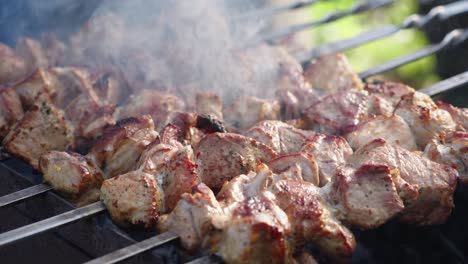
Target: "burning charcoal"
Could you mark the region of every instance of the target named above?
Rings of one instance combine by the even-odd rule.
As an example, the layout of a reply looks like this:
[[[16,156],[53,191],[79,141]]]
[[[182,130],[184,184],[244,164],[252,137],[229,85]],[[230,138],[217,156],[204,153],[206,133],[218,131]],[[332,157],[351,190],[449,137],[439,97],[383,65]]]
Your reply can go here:
[[[58,151],[49,151],[42,154],[39,161],[39,170],[43,173],[44,181],[52,185],[54,189],[66,197],[70,198],[78,206],[82,206],[99,200],[100,194],[99,190],[104,179],[103,180],[102,172],[94,165],[92,161],[87,158],[76,153],[70,153]]]
[[[196,94],[196,96],[195,109],[198,114],[203,115],[211,115],[215,117],[215,118],[219,120],[223,120],[223,105],[221,99],[217,94],[208,92],[200,92]],[[219,131],[217,132],[221,132],[223,131]]]
[[[463,184],[468,184],[468,132],[450,132],[440,134],[438,138],[432,139],[430,143],[426,147],[424,151],[424,157],[436,162],[449,166],[457,170],[459,174],[460,179]]]
[[[208,135],[202,139],[198,147],[196,155],[196,162],[198,167],[201,180],[211,188],[220,188],[225,181],[229,180],[238,175],[247,173],[251,170],[255,170],[257,162],[267,162],[278,156],[272,149],[265,145],[256,141],[256,140],[239,135],[230,133],[214,133]]]
[[[315,134],[315,132],[298,129],[290,125],[280,121],[272,120],[265,121],[261,121],[247,131],[245,135],[267,145],[281,155],[297,153],[308,138],[312,138]]]
[[[356,150],[356,149],[360,148],[374,139],[381,138],[385,139],[389,144],[398,145],[410,150],[417,150],[415,138],[408,124],[400,117],[396,115],[388,116],[381,115],[376,117],[372,117],[360,123],[354,131],[346,135],[345,136],[352,148]]]
[[[360,79],[352,69],[346,57],[342,54],[333,54],[329,55],[323,56],[314,61],[305,69],[304,76],[306,80],[311,84],[313,88],[326,90],[329,93],[334,93],[340,90],[349,89],[362,89],[363,85]]]
[[[39,158],[44,152],[51,150],[66,150],[70,148],[74,145],[73,131],[65,119],[62,112],[55,107],[47,94],[41,94],[35,99],[35,103],[19,122],[13,127],[3,141],[3,144],[7,152],[26,161],[37,169]]]

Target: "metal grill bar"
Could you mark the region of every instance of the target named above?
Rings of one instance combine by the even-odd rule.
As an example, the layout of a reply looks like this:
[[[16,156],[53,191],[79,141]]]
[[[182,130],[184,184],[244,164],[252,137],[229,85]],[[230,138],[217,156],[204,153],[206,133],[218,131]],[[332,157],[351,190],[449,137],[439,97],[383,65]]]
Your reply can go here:
[[[55,216],[44,220],[40,221],[0,234],[0,247],[22,239],[31,236],[47,231],[72,222],[82,219],[86,217],[94,215],[105,210],[106,209],[103,203],[97,202],[84,207],[83,207],[61,214]]]
[[[19,202],[28,198],[34,197],[49,191],[52,190],[52,186],[45,184],[39,184],[34,186],[12,193],[1,197],[0,198],[0,208],[9,205]]]
[[[113,252],[104,256],[95,259],[85,263],[88,264],[112,264],[126,259],[139,254],[145,251],[149,250],[153,248],[174,240],[178,238],[178,236],[170,232],[166,232],[148,239],[136,243],[132,245]]]
[[[257,39],[256,39],[248,44],[253,46],[260,44],[264,42],[271,42],[280,38],[285,37],[291,34],[315,27],[331,22],[338,20],[347,16],[357,14],[374,9],[392,4],[395,1],[391,0],[368,0],[368,1],[355,4],[348,10],[344,11],[340,11],[331,13],[320,19],[316,21],[301,24],[293,26],[283,30],[264,35]]]
[[[304,63],[305,62],[323,55],[335,53],[347,50],[391,35],[401,30],[413,28],[419,29],[431,26],[433,24],[442,22],[454,16],[468,12],[468,0],[464,1],[461,1],[435,7],[427,14],[423,16],[416,14],[409,16],[401,25],[389,25],[378,29],[374,29],[358,35],[357,36],[336,42],[320,46],[297,56],[300,62]]]
[[[363,79],[379,74],[383,73],[401,66],[420,59],[427,56],[431,55],[445,49],[458,45],[468,39],[468,30],[456,29],[447,34],[443,40],[439,44],[430,45],[425,48],[415,52],[393,60],[387,62],[372,68],[372,69],[359,73],[359,77]]]
[[[468,71],[465,72],[460,74],[459,74],[444,80],[426,88],[418,90],[420,91],[418,92],[422,92],[431,96],[434,96],[440,94],[444,92],[458,87],[468,83]]]

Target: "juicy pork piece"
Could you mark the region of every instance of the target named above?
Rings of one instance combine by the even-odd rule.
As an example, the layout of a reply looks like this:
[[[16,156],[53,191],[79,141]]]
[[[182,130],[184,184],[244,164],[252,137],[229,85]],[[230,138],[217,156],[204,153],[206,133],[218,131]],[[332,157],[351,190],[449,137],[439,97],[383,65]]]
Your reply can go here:
[[[325,97],[316,104],[311,106],[305,110],[303,118],[310,127],[321,133],[339,135],[350,132],[367,116],[368,98],[368,93],[365,91],[354,89],[345,89],[329,95]]]
[[[3,145],[6,151],[11,154],[26,161],[37,169],[40,155],[49,150],[66,150],[74,146],[73,132],[69,125],[66,121],[61,111],[57,109],[46,94],[41,94],[36,98],[35,103],[19,122],[13,127],[3,141]]]
[[[24,113],[22,107],[21,102],[18,96],[13,89],[9,88],[0,88],[0,141],[5,137],[16,122],[22,119]]]
[[[5,45],[0,43],[0,55],[2,59],[0,61],[0,84],[5,84],[17,81],[23,79],[27,74],[27,66],[24,60],[20,57],[15,54],[15,52]]]
[[[181,197],[173,211],[166,215],[162,215],[158,221],[158,231],[163,232],[169,231],[178,235],[183,247],[189,251],[194,252],[200,248],[205,243],[208,236],[214,229],[214,222],[218,222],[218,218],[224,219],[223,211],[215,197],[211,189],[204,184],[200,183],[194,187],[192,193],[184,193]]]
[[[87,93],[88,94],[94,92],[89,78],[89,73],[84,69],[72,67],[55,67],[47,71],[51,81],[50,85],[53,91],[53,95],[54,103],[61,108],[66,108],[74,100],[83,93]]]
[[[292,251],[287,239],[290,233],[290,224],[287,216],[275,203],[270,197],[261,196],[251,197],[240,203],[233,211],[230,218],[217,228],[222,230],[220,234],[211,237],[212,251],[216,252],[227,263],[286,263],[292,259]]]
[[[91,149],[88,155],[103,171],[105,179],[126,173],[134,169],[137,161],[143,151],[151,142],[155,140],[158,134],[154,130],[154,123],[150,116],[146,115],[138,118],[130,118],[119,121],[114,127],[107,129],[100,139],[99,138]]]
[[[457,170],[459,174],[460,180],[464,185],[468,184],[468,132],[452,132],[448,133],[443,133],[437,138],[432,139],[430,143],[426,147],[424,151],[424,157],[436,162],[449,166]]]
[[[355,240],[351,232],[338,221],[324,199],[322,194],[319,188],[310,183],[295,181],[280,181],[273,184],[270,189],[275,198],[277,204],[287,215],[291,224],[292,234],[291,236],[294,241],[294,246],[299,247],[308,242],[314,243],[320,250],[328,255],[336,261],[342,261],[351,257],[355,247]]]
[[[404,96],[402,98],[396,109],[395,114],[401,116],[407,123],[410,127],[416,139],[416,142],[419,148],[424,148],[429,143],[432,138],[437,137],[440,133],[445,132],[453,131],[456,129],[456,125],[448,111],[438,108],[429,96],[423,94],[416,91],[415,93]]]
[[[392,173],[394,182],[399,194],[405,205],[405,208],[400,217],[401,221],[408,223],[423,225],[431,225],[444,223],[451,212],[453,207],[453,195],[457,182],[458,175],[457,171],[445,165],[440,164],[418,155],[396,145],[391,145],[382,139],[376,139],[355,152],[348,160],[353,166],[358,167],[364,164],[384,164],[388,166]]]
[[[203,115],[212,115],[219,120],[223,120],[223,105],[221,99],[217,94],[208,92],[200,92],[196,94],[195,111],[197,113]]]
[[[457,125],[457,130],[459,130],[468,131],[468,108],[459,108],[447,103],[442,102],[438,101],[436,103],[439,108],[444,110],[450,113],[450,114]]]
[[[200,179],[211,188],[220,188],[224,182],[230,180],[234,177],[248,172],[255,169],[258,162],[267,162],[277,157],[277,154],[269,147],[253,139],[236,134],[228,133],[214,133],[208,135],[201,140],[196,153],[196,161],[199,172]]]
[[[34,70],[38,68],[47,68],[49,65],[46,55],[42,46],[39,42],[33,39],[29,38],[19,38],[16,43],[16,53],[25,60],[28,67],[28,72],[32,72]]]
[[[339,217],[346,222],[363,229],[373,229],[385,223],[403,210],[404,206],[395,186],[389,167],[387,165],[375,164],[365,164],[356,169],[349,165],[345,165],[337,169],[330,194],[332,205],[338,209],[342,215]]]
[[[369,108],[369,113],[377,115],[384,114],[392,114],[395,108],[400,102],[403,96],[415,93],[414,89],[408,86],[401,83],[383,82],[372,82],[366,84],[364,89],[369,92],[372,98],[371,100],[372,102]]]
[[[151,115],[154,121],[156,131],[159,131],[163,128],[170,122],[172,114],[176,112],[183,111],[185,107],[184,102],[176,96],[169,94],[147,89],[144,89],[129,98],[127,102],[121,107],[117,108],[115,115],[115,119],[119,120],[125,118],[138,116],[146,114]]]
[[[249,96],[242,96],[231,105],[224,110],[223,114],[225,122],[230,125],[241,130],[245,130],[251,127],[260,121],[265,120],[274,120],[279,119],[280,107],[277,101],[267,100]]]
[[[322,56],[309,64],[304,73],[305,79],[311,84],[314,89],[322,89],[330,93],[334,93],[340,90],[349,89],[357,89],[359,90],[363,88],[363,83],[357,75],[352,69],[346,57],[342,54],[332,54],[330,55]]]
[[[372,117],[360,123],[353,132],[350,133],[345,136],[351,147],[355,150],[365,145],[374,139],[381,138],[385,139],[388,143],[398,145],[410,150],[417,150],[415,138],[408,124],[400,116],[394,115],[388,116],[380,115],[375,117]]]
[[[272,120],[268,120],[260,122],[248,130],[245,134],[247,136],[257,140],[262,143],[267,145],[279,154],[282,155],[297,153],[307,139],[312,137],[316,134],[314,132],[298,129],[290,125],[280,121]]]
[[[128,226],[132,225],[141,226],[147,228],[154,228],[163,204],[163,192],[153,176],[140,170],[136,170],[104,181],[101,188],[101,199],[105,204],[110,215],[115,222],[122,226]]]
[[[93,83],[93,88],[96,93],[103,102],[113,105],[118,105],[123,95],[123,90],[124,90],[123,86],[116,77],[112,74],[108,73],[104,73],[97,78]]]
[[[12,88],[18,95],[21,101],[24,110],[27,111],[36,101],[37,96],[42,93],[47,94],[52,97],[55,93],[53,82],[53,79],[50,75],[48,71],[41,69],[37,69],[31,74],[23,80],[13,85]]]
[[[49,151],[42,154],[39,160],[39,169],[42,173],[45,182],[50,184],[54,189],[66,197],[71,199],[78,206],[82,206],[99,200],[100,194],[100,189],[103,179],[102,173],[99,168],[97,168],[91,160],[76,153],[70,153],[59,151]]]
[[[352,155],[353,151],[344,138],[332,136],[329,136],[321,134],[317,134],[317,135],[310,139],[305,142],[300,151],[308,154],[313,156],[319,167],[319,172],[320,182],[319,186],[323,186],[332,180],[335,174],[335,170],[346,162],[347,158]]]
[[[306,153],[300,153],[296,154],[292,154],[283,156],[272,160],[268,163],[268,167],[275,173],[279,175],[283,179],[302,181],[306,181],[312,183],[317,186],[320,184],[319,171],[318,165],[313,156]]]

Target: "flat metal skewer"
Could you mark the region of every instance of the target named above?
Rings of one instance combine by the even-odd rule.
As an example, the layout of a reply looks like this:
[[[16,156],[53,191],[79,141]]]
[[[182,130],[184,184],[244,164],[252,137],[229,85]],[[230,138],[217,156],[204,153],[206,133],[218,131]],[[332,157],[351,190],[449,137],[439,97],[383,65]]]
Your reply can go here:
[[[429,95],[430,96],[434,96],[449,90],[451,90],[458,87],[468,83],[468,71],[465,72],[460,74],[459,74],[439,82],[431,86],[418,90],[418,91]]]
[[[447,34],[441,42],[437,44],[430,45],[425,48],[412,53],[408,54],[396,59],[386,62],[371,69],[358,74],[361,79],[365,79],[371,76],[383,73],[401,66],[420,59],[427,56],[434,54],[444,49],[446,49],[464,42],[464,41],[468,39],[468,29],[463,30],[461,29],[456,29]]]
[[[307,52],[294,56],[302,63],[303,63],[326,54],[331,54],[344,51],[391,35],[401,30],[414,28],[421,29],[430,26],[435,23],[440,23],[454,16],[468,12],[468,0],[460,1],[445,5],[441,5],[433,8],[424,16],[417,14],[412,15],[405,19],[403,23],[399,25],[392,25],[384,26],[380,28],[371,30],[353,37],[324,45],[314,48]]]
[[[273,16],[279,14],[283,12],[295,10],[306,7],[311,6],[319,2],[332,1],[330,0],[300,0],[283,6],[277,7],[273,7],[265,8],[260,10],[256,10],[242,14],[232,17],[233,20],[240,20],[252,18],[265,18]]]
[[[150,238],[136,243],[113,252],[85,263],[86,264],[112,264],[126,259],[139,254],[143,252],[164,244],[171,241],[178,239],[177,235],[170,232],[166,232]]]
[[[10,231],[0,234],[0,247],[9,244],[27,237],[35,235],[58,227],[93,215],[106,210],[106,209],[103,203],[99,201],[89,205],[73,210],[48,218]]]
[[[49,191],[52,190],[52,186],[45,184],[39,184],[13,193],[0,197],[0,208],[9,205],[22,201],[28,198],[31,198]]]
[[[283,30],[263,35],[256,39],[252,41],[248,42],[247,46],[255,46],[264,42],[271,42],[280,38],[285,37],[291,34],[308,29],[334,21],[338,20],[347,16],[357,14],[374,9],[392,4],[395,1],[391,0],[368,0],[368,1],[355,4],[348,10],[344,11],[340,11],[331,13],[320,19],[316,21],[295,25]]]

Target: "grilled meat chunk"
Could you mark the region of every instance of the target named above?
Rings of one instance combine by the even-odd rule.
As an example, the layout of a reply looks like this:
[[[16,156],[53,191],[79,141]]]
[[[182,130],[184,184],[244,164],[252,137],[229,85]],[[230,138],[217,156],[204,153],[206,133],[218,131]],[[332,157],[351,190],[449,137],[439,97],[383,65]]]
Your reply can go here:
[[[316,134],[314,132],[298,129],[290,125],[280,121],[272,120],[268,120],[260,122],[248,130],[245,134],[247,136],[257,140],[262,143],[267,145],[279,154],[282,155],[297,153],[307,139],[312,137]]]
[[[261,195],[255,197],[251,197],[240,203],[233,211],[230,219],[224,222],[221,226],[217,226],[218,229],[222,228],[222,232],[217,236],[212,237],[212,247],[216,248],[215,252],[227,263],[285,263],[291,260],[292,256],[292,250],[288,244],[287,237],[290,232],[290,224],[287,215],[268,197]]]
[[[200,92],[196,94],[195,111],[197,113],[203,115],[212,115],[219,120],[223,120],[223,105],[221,99],[217,94],[209,92]]]
[[[394,178],[394,182],[400,196],[405,204],[405,208],[399,219],[404,222],[422,225],[431,225],[443,223],[451,213],[453,206],[453,193],[456,187],[458,174],[457,171],[447,166],[433,162],[426,158],[420,156],[396,145],[391,145],[382,139],[376,139],[356,151],[347,161],[357,167],[367,163],[380,164],[386,164],[390,169]]]
[[[354,89],[347,89],[345,90],[340,90],[323,98],[322,100],[306,109],[303,117],[310,127],[321,133],[339,135],[352,131],[367,115],[368,99],[368,95],[366,91]]]
[[[0,88],[0,140],[2,140],[8,133],[15,123],[23,118],[24,113],[22,107],[21,102],[18,96],[13,89],[9,88]]]
[[[114,127],[107,129],[101,138],[99,138],[91,149],[88,155],[103,171],[105,178],[109,178],[126,173],[134,169],[137,161],[146,146],[156,139],[158,133],[154,131],[154,123],[150,116],[145,115],[138,118],[130,118],[119,121]]]
[[[113,105],[118,105],[122,97],[124,88],[123,89],[122,85],[114,75],[106,72],[98,77],[93,83],[93,88],[96,93],[103,102]]]
[[[115,116],[117,120],[130,117],[134,117],[148,114],[153,118],[156,131],[159,131],[163,128],[170,122],[172,114],[184,110],[185,106],[183,101],[177,97],[173,95],[152,90],[144,89],[130,97],[126,103],[121,107],[117,108]]]
[[[356,169],[349,165],[345,165],[338,168],[334,177],[331,195],[333,204],[343,215],[341,218],[348,223],[363,229],[374,229],[388,221],[404,209],[403,201],[400,198],[397,191],[391,174],[390,169],[387,165],[373,164],[364,164]]]
[[[193,151],[191,146],[186,146],[162,144],[155,142],[148,146],[146,150],[143,153],[138,163],[138,167],[154,176],[163,191],[164,199],[164,203],[161,207],[164,213],[173,210],[183,193],[190,192],[192,187],[199,183],[199,180],[196,168]]]
[[[317,134],[317,135],[310,139],[305,142],[300,151],[308,154],[313,156],[318,165],[319,171],[320,182],[319,186],[323,186],[330,181],[334,177],[336,168],[337,168],[346,162],[347,158],[353,153],[353,151],[344,138],[332,136],[329,136],[321,134]]]
[[[55,67],[48,70],[48,75],[50,78],[50,85],[53,92],[54,103],[61,108],[65,108],[74,100],[83,93],[89,94],[94,93],[89,77],[89,73],[85,69],[70,67]]]
[[[412,94],[416,91],[414,89],[408,86],[401,83],[385,82],[371,82],[366,84],[364,89],[369,92],[370,95],[380,99],[376,103],[374,106],[369,108],[369,112],[376,115],[383,114],[392,114],[395,108],[400,102],[403,96]],[[382,112],[382,109],[387,109],[386,111]],[[385,103],[389,106],[384,106]],[[372,111],[373,108],[377,111]]]
[[[42,154],[39,160],[39,169],[42,173],[45,182],[50,184],[54,189],[70,199],[79,206],[82,206],[99,200],[100,194],[100,189],[103,179],[102,173],[99,168],[97,168],[91,160],[76,153],[70,153],[59,151],[49,151]]]
[[[66,47],[64,43],[60,40],[58,38],[55,34],[50,32],[46,32],[41,35],[41,37],[40,42],[43,49],[43,52],[47,61],[49,66],[54,67],[63,62],[66,50]]]
[[[225,120],[226,124],[230,125],[241,130],[245,130],[251,127],[260,121],[265,120],[274,120],[279,119],[280,107],[277,101],[262,99],[250,96],[241,97],[228,107],[224,109],[223,115]]]
[[[162,215],[158,221],[158,231],[163,232],[169,231],[178,235],[184,248],[192,252],[196,251],[198,249],[204,244],[207,237],[214,228],[214,222],[218,221],[218,218],[224,218],[222,209],[215,197],[211,189],[204,184],[200,183],[194,187],[192,193],[183,193],[173,211],[166,215]]]
[[[363,89],[363,84],[358,76],[352,69],[346,57],[342,54],[332,54],[323,56],[311,62],[304,72],[305,79],[316,89],[323,89],[330,93],[334,93],[340,90],[347,89]]]
[[[274,196],[277,204],[288,216],[291,223],[292,235],[296,247],[299,247],[308,242],[312,242],[325,253],[337,261],[347,259],[352,255],[355,247],[355,240],[351,232],[338,221],[324,199],[320,189],[311,183],[295,181],[279,181],[271,186],[271,192]]]
[[[457,130],[459,130],[468,131],[468,108],[459,108],[447,103],[442,102],[438,101],[436,103],[439,108],[449,112],[452,117],[452,118],[457,125]]]
[[[282,179],[297,180],[301,181],[303,180],[312,183],[318,187],[320,183],[319,173],[319,169],[317,163],[312,155],[305,153],[299,153],[297,154],[293,154],[282,156],[278,158],[272,160],[268,163],[268,167],[275,173],[279,175]]]
[[[360,148],[371,141],[378,138],[383,138],[389,143],[398,145],[410,150],[417,150],[415,138],[408,124],[400,116],[394,115],[389,116],[379,115],[379,116],[370,118],[360,123],[353,132],[350,133],[345,136],[352,148],[356,149]]]
[[[196,153],[196,161],[199,172],[200,179],[211,188],[220,188],[225,181],[229,180],[238,175],[247,173],[251,170],[255,170],[256,166],[258,162],[267,162],[272,159],[277,157],[277,154],[269,147],[250,138],[235,134],[229,133],[214,133],[208,135],[201,140]]]
[[[141,226],[147,228],[154,228],[163,204],[163,193],[153,176],[140,170],[136,170],[104,181],[101,188],[101,199],[105,204],[110,215],[115,222],[122,226],[127,226],[132,225]]]
[[[69,125],[66,121],[61,111],[57,109],[46,94],[41,94],[36,98],[36,102],[24,116],[10,131],[3,141],[4,148],[9,153],[26,161],[37,169],[40,155],[45,152],[51,150],[66,150],[74,146],[73,132]]]
[[[416,142],[419,148],[424,148],[429,143],[432,138],[436,137],[443,132],[455,131],[456,125],[451,116],[447,111],[438,108],[434,103],[431,98],[416,91],[415,93],[404,96],[396,109],[395,113],[403,118],[409,125],[416,139]]]
[[[27,72],[27,66],[25,61],[6,45],[0,43],[0,55],[2,59],[0,61],[0,84],[5,84],[20,80],[26,76]]]
[[[53,82],[54,80],[46,70],[41,69],[37,69],[31,74],[23,80],[13,85],[12,88],[18,95],[21,101],[24,111],[26,111],[36,102],[35,100],[38,95],[42,93],[46,93],[52,97],[55,93]]]
[[[447,133],[443,133],[437,138],[432,139],[430,143],[426,147],[424,151],[424,157],[436,162],[449,166],[457,170],[459,174],[460,179],[463,184],[468,184],[468,132],[451,132]]]
[[[42,47],[41,43],[33,39],[29,38],[19,38],[16,43],[16,53],[20,56],[25,60],[28,67],[28,72],[32,72],[34,70],[38,68],[47,68],[49,65],[46,55]]]

